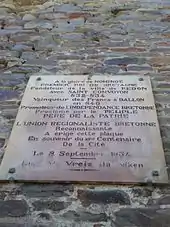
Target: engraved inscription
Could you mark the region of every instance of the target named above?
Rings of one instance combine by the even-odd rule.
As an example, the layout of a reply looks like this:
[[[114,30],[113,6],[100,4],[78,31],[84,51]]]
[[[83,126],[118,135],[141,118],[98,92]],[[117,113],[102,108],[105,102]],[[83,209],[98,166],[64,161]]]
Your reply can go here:
[[[0,179],[9,179],[8,168],[15,168],[16,172],[12,176],[19,180],[36,180],[81,181],[97,181],[126,183],[131,182],[146,182],[151,181],[164,184],[167,180],[167,176],[164,157],[156,111],[149,78],[144,76],[142,81],[139,76],[102,76],[92,76],[90,79],[86,76],[42,76],[40,81],[33,75],[29,81],[22,101],[19,110],[2,164],[0,168]],[[152,175],[152,171],[158,171],[160,175],[156,179]],[[21,135],[22,139],[18,140]]]

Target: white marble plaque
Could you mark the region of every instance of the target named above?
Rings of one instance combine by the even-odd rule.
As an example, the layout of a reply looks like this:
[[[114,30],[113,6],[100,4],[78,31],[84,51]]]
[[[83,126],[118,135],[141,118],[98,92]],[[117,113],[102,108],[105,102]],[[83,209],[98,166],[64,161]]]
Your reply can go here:
[[[149,77],[129,76],[65,76],[32,76],[29,81],[22,101],[17,116],[0,169],[0,180],[7,180],[12,179],[22,181],[36,181],[97,182],[138,183],[150,182],[157,183],[167,183],[168,179],[163,149],[151,85]]]

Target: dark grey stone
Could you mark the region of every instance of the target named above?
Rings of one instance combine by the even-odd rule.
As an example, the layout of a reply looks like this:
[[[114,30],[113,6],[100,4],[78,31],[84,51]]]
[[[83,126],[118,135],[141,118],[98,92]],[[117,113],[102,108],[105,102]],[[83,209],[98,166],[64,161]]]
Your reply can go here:
[[[7,194],[6,192],[2,191],[0,191],[0,200],[4,200]]]
[[[151,206],[155,205],[155,199],[154,201],[151,197],[148,201],[147,206]]]
[[[42,67],[38,66],[27,66],[21,65],[23,66],[15,66],[10,69],[12,72],[13,73],[26,73],[24,74],[29,73],[36,73],[40,71]]]
[[[2,73],[1,76],[0,86],[9,87],[11,87],[19,85],[25,82],[26,82],[26,77],[24,73]]]
[[[32,204],[36,210],[40,211],[41,210],[47,209],[55,211],[59,211],[67,207],[68,205],[67,203],[59,201],[43,201],[39,200],[34,202],[32,203],[34,204]]]
[[[36,198],[43,197],[55,197],[68,196],[68,195],[73,193],[74,188],[73,185],[69,184],[34,184],[25,184],[21,186],[20,191],[21,195],[22,193],[26,196],[31,197],[38,197]]]
[[[170,153],[168,152],[166,152],[165,155],[166,164],[169,166],[170,166]]]
[[[40,214],[39,212],[38,217],[42,219],[49,220],[51,219],[51,215],[49,213],[43,212],[41,213]]]
[[[12,223],[0,223],[0,227],[32,227],[32,225],[28,224],[24,223],[26,224]]]
[[[116,223],[116,227],[129,227],[133,226],[138,227],[152,227],[150,226],[151,222],[151,217],[155,215],[156,215],[156,209],[150,209],[144,208],[138,209],[124,208],[126,209],[121,209],[121,210],[115,213],[116,218],[115,225]]]
[[[133,188],[132,191],[134,195],[134,196],[138,197],[142,196],[147,197],[152,195],[152,193],[153,189],[151,188]]]
[[[89,190],[78,190],[77,195],[80,200],[84,206],[87,206],[91,204],[91,203],[104,204],[114,203],[118,203],[121,205],[129,205],[131,204],[130,199],[127,193],[121,190],[107,190],[103,191]]]
[[[4,101],[9,100],[15,98],[19,98],[19,92],[18,91],[3,87],[5,88],[3,89],[1,89],[0,92],[0,101]]]
[[[8,217],[6,216],[13,217],[21,217],[27,215],[28,211],[29,210],[28,205],[25,200],[8,200],[4,201],[0,201],[0,215],[1,219],[3,217]]]
[[[5,139],[4,138],[0,138],[0,148],[2,148],[3,147],[5,143]]]
[[[54,225],[50,225],[42,224],[36,224],[30,227],[54,227]]]
[[[157,200],[156,199],[156,203],[154,204],[159,205],[170,205],[170,195],[166,195],[168,196],[163,196]]]
[[[135,65],[131,65],[127,67],[127,70],[130,71],[145,71],[143,70],[148,71],[152,71],[153,70],[151,66],[145,66]]]
[[[104,73],[113,74],[117,74],[119,72],[120,68],[119,66],[107,66],[101,67],[103,66],[100,67],[99,65],[98,67],[94,67],[93,72],[96,73]]]
[[[166,209],[162,211],[160,209],[158,214],[157,212],[156,218],[155,216],[152,220],[151,218],[151,227],[169,227],[170,225],[170,209],[167,209],[166,211]]]
[[[169,90],[170,86],[170,83],[160,83],[162,84],[158,84],[157,87],[158,88],[168,88]]]
[[[54,225],[44,224],[43,224],[37,223],[39,224],[35,224],[30,227],[56,227]]]
[[[163,210],[156,208],[124,208],[126,209],[121,209],[121,210],[115,213],[116,219],[117,220],[113,221],[116,227],[133,227],[131,226],[140,227],[169,227],[170,219],[170,209],[161,209]]]
[[[169,149],[170,149],[170,141],[166,140],[163,141],[164,147],[164,148]]]
[[[71,220],[78,221],[82,221],[97,222],[106,222],[108,219],[107,215],[104,213],[99,214],[95,214],[88,212],[79,212],[71,211],[71,210],[69,211],[64,214],[63,215],[64,218]]]
[[[106,65],[121,65],[136,64],[143,64],[145,63],[145,59],[141,58],[129,57],[125,57],[121,58],[115,58],[107,60],[104,62]]]

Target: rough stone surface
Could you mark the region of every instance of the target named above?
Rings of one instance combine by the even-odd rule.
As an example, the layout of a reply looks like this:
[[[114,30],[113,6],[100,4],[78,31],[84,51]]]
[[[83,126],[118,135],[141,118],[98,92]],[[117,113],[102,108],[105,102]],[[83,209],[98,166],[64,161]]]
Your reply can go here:
[[[39,200],[34,202],[32,203],[34,204],[32,204],[35,209],[39,211],[41,210],[48,209],[54,211],[59,211],[65,208],[66,208],[66,203],[59,201],[43,201]]]
[[[170,209],[160,210],[152,208],[145,208],[131,209],[125,208],[127,209],[122,209],[119,211],[114,214],[116,214],[116,218],[115,223],[116,227],[129,227],[133,226],[140,227],[161,227],[159,226],[167,227],[169,226],[170,216],[169,217],[170,211]]]
[[[169,205],[170,207],[170,195],[164,195],[166,196],[162,196],[158,199],[153,199],[149,201],[148,200],[148,204],[154,206],[154,205],[157,206],[164,206]]]
[[[51,217],[49,213],[42,212],[44,213],[40,213],[38,214],[39,218],[49,220],[51,219]]]
[[[147,75],[151,78],[166,159],[168,172],[170,177],[170,68],[170,0],[164,0],[70,0],[2,0],[0,6],[0,160],[2,159],[5,149],[18,109],[23,94],[30,75],[50,75],[67,74],[101,75],[105,74],[118,75]],[[0,227],[134,227],[170,227],[170,186],[147,186],[93,185],[51,184],[32,184],[12,183],[6,184],[0,183]]]
[[[23,224],[9,223],[0,223],[0,227],[25,227],[29,225]],[[30,227],[31,227],[31,226],[30,225]]]
[[[81,221],[97,222],[104,221],[102,222],[107,222],[108,218],[106,214],[104,213],[96,214],[88,212],[81,212],[70,211],[66,212],[63,216],[65,219],[68,219],[80,222]]]
[[[21,217],[25,216],[28,212],[28,206],[26,202],[27,201],[21,200],[7,200],[5,201],[0,201],[0,218],[5,217]]]
[[[47,197],[45,198],[52,197],[58,197],[67,196],[72,194],[74,189],[73,185],[71,185],[65,184],[67,185],[59,184],[30,184],[26,185],[22,185],[18,190],[19,193],[23,194],[27,197],[35,198],[42,197]]]
[[[127,193],[122,190],[107,190],[103,191],[87,190],[78,190],[78,200],[79,198],[83,205],[89,205],[93,203],[102,204],[117,203],[121,205],[130,205],[130,199]]]

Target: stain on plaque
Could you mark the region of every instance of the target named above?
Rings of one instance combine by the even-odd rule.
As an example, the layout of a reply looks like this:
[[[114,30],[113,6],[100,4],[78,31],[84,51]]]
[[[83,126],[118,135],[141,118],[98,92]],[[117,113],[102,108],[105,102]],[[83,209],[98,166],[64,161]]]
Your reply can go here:
[[[10,138],[0,169],[0,180],[7,180],[13,179],[21,181],[40,181],[93,182],[136,183],[167,183],[168,179],[163,149],[151,85],[149,77],[129,76],[93,76],[89,78],[86,76],[48,76],[37,77],[35,76],[30,77]]]

